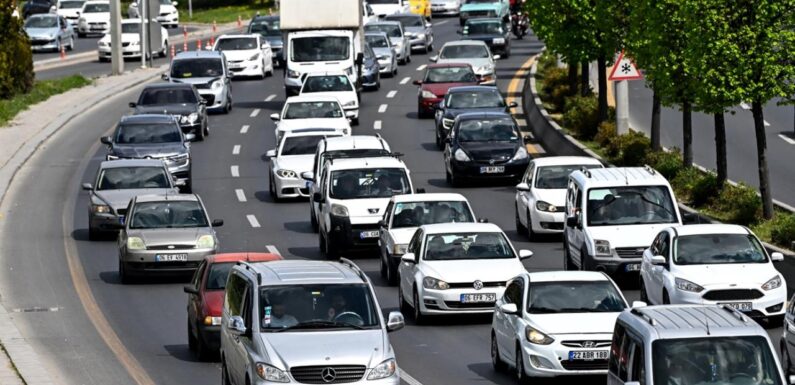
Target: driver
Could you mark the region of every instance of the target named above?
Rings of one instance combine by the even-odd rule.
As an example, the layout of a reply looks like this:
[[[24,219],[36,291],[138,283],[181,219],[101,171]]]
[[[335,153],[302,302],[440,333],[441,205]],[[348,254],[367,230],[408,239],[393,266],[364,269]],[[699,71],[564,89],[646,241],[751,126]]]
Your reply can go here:
[[[347,306],[347,302],[344,296],[340,294],[334,294],[332,297],[331,305],[328,311],[328,315],[329,319],[333,321],[336,317],[342,314],[347,312],[351,312]]]
[[[335,189],[335,194],[341,199],[349,199],[355,197],[357,184],[356,177],[352,175],[346,175],[339,179],[339,185]]]
[[[286,307],[282,299],[277,297],[271,301],[271,307],[270,318],[266,309],[262,324],[267,327],[274,328],[286,328],[298,324],[298,320],[293,316],[286,313]]]
[[[680,358],[675,357],[671,357],[669,361],[668,374],[668,380],[667,385],[687,385],[685,378],[685,373],[684,366]]]

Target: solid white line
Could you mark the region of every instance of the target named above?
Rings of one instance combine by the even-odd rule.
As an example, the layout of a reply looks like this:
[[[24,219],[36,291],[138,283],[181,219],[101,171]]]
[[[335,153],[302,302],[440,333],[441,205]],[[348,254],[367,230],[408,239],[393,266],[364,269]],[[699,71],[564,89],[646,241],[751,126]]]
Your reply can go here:
[[[251,112],[250,117],[255,117],[260,113],[260,109],[256,109]]]
[[[386,104],[382,104],[379,106],[378,113],[384,113],[387,109],[388,105]]]
[[[241,146],[239,145],[234,145],[232,153],[234,154],[232,155],[236,155],[240,153],[240,150]]]
[[[768,123],[765,119],[763,122],[765,127],[770,127],[771,125],[772,124]]]
[[[795,140],[786,136],[787,135],[779,134],[778,136],[785,141],[792,145],[795,145]]]
[[[248,215],[246,216],[252,228],[257,228],[261,227],[260,224],[254,215]]]
[[[386,96],[388,98],[394,98],[397,93],[396,89],[391,91],[390,90]]]
[[[269,95],[265,100],[265,102],[269,102],[276,98],[278,96],[275,94],[271,94],[273,95]]]
[[[237,198],[239,202],[246,202],[247,200],[244,193],[243,189],[236,189],[235,191]]]
[[[382,122],[381,120],[378,120],[374,121],[373,129],[377,130],[381,130],[382,126]]]
[[[411,376],[406,372],[400,368],[399,373],[399,378],[406,382],[407,384],[412,385],[421,385],[423,384]]]
[[[273,245],[266,245],[266,249],[267,249],[269,253],[274,254],[281,256],[283,256],[282,255],[277,248]]]
[[[400,82],[401,85],[405,85],[406,84],[410,81],[410,77],[407,77],[403,78]]]
[[[423,64],[419,66],[416,69],[416,71],[422,71],[428,66],[425,64]]]
[[[230,167],[232,177],[239,177],[239,167],[236,165],[234,165]]]
[[[249,125],[243,125],[241,128],[240,133],[242,134],[246,134],[248,131],[250,127]]]
[[[742,108],[746,110],[750,110],[751,108],[751,106],[744,102],[743,102],[740,104],[741,108]]]

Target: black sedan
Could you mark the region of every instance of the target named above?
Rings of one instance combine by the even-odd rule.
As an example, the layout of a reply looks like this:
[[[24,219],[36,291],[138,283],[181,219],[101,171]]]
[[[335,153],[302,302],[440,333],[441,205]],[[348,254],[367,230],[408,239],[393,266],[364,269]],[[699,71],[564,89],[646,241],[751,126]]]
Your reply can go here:
[[[459,115],[454,124],[449,137],[445,140],[446,144],[444,152],[445,169],[447,182],[454,186],[458,186],[468,179],[501,179],[518,180],[524,173],[528,165],[530,158],[525,146],[527,141],[522,137],[516,122],[510,114],[503,112],[478,112]]]
[[[203,140],[209,133],[208,119],[205,100],[199,95],[193,85],[184,83],[160,83],[146,86],[140,95],[137,103],[130,103],[130,107],[134,108],[134,114],[161,114],[174,115],[178,120],[183,133],[193,133],[198,140]]]
[[[501,58],[508,58],[511,52],[510,37],[510,28],[500,18],[476,18],[467,20],[460,33],[464,39],[484,41],[487,44],[493,55],[500,55]]]
[[[464,86],[462,87],[454,87],[449,89],[443,101],[439,103],[435,116],[436,124],[436,144],[439,150],[444,149],[444,141],[453,125],[456,117],[462,113],[473,112],[509,112],[510,109],[518,106],[514,101],[507,105],[502,95],[496,87],[490,86]]]

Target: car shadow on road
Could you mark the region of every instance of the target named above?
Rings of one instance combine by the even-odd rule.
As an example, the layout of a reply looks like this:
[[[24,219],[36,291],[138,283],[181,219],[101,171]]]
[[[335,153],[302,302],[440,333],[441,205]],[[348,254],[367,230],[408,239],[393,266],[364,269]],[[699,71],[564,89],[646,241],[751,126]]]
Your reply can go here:
[[[168,275],[149,277],[138,277],[131,279],[131,282],[127,284],[122,284],[119,276],[118,271],[106,271],[98,273],[100,278],[104,283],[111,285],[144,285],[167,284],[182,284],[190,282],[192,275],[188,273],[180,275]]]
[[[314,232],[309,221],[298,221],[294,222],[284,222],[284,228],[290,231],[303,234],[313,234]]]
[[[210,360],[206,361],[199,360],[193,352],[191,352],[187,344],[176,344],[174,345],[163,345],[163,348],[167,351],[169,355],[181,361],[190,362],[214,362],[219,361],[219,357],[212,357]]]
[[[511,373],[505,372],[497,372],[495,370],[490,362],[485,362],[481,363],[473,363],[467,365],[468,369],[473,373],[479,376],[483,379],[499,385],[515,385],[516,383],[515,377]],[[533,384],[543,383],[537,381],[538,379],[534,379]]]
[[[434,142],[427,142],[421,144],[421,147],[427,151],[433,152],[436,153],[441,153],[441,150],[439,150]]]
[[[117,233],[109,232],[103,234],[94,240],[89,239],[88,233],[88,229],[84,228],[73,230],[71,234],[73,240],[77,241],[94,242],[114,242],[117,238]]]
[[[312,260],[316,260],[321,261],[326,259],[322,254],[317,246],[312,246],[310,247],[292,247],[287,249],[288,253],[297,257]]]
[[[257,199],[262,202],[271,203],[275,203],[272,197],[268,191],[256,191],[254,195],[256,199]]]

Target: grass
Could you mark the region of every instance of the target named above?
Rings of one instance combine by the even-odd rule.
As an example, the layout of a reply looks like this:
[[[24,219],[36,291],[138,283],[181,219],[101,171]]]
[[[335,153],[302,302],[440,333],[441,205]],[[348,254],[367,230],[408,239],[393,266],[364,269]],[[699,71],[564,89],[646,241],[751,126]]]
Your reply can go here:
[[[178,5],[181,21],[185,22],[204,23],[210,24],[214,21],[219,24],[234,22],[238,20],[238,15],[243,21],[244,25],[248,24],[248,21],[255,16],[258,12],[263,15],[267,15],[274,6],[269,2],[265,2],[261,4],[231,5],[208,9],[193,9],[192,18],[188,16],[187,1],[180,1]]]
[[[0,100],[0,126],[4,126],[9,122],[18,114],[33,105],[46,100],[55,95],[63,93],[72,89],[79,88],[91,84],[91,80],[80,75],[74,75],[54,80],[36,81],[33,88],[29,93],[16,96],[10,99]]]

